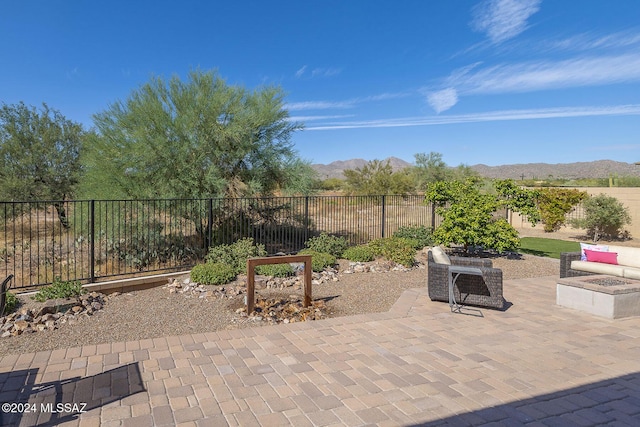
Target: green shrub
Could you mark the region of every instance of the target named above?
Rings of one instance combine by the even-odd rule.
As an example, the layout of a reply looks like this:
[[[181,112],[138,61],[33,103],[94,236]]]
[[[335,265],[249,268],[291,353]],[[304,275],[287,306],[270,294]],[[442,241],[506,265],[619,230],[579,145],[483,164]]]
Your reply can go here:
[[[373,261],[375,257],[374,252],[370,246],[366,245],[357,245],[359,246],[348,247],[343,253],[343,258],[351,261],[358,262],[366,262]]]
[[[455,244],[462,245],[467,252],[475,248],[493,249],[499,252],[517,249],[519,243],[516,229],[497,213],[506,208],[519,213],[531,223],[535,224],[541,219],[536,203],[538,192],[531,190],[523,189],[512,180],[494,180],[490,189],[483,180],[469,179],[465,181],[440,181],[429,184],[425,201],[435,203],[436,213],[442,217],[441,223],[433,232],[434,241],[438,244],[446,245]]]
[[[261,265],[256,267],[256,273],[262,275],[266,276],[279,277],[287,277],[293,275],[294,271],[290,264],[271,264],[269,265]]]
[[[631,219],[627,208],[619,201],[614,197],[603,194],[589,198],[583,202],[584,212],[585,217],[581,220],[574,220],[572,223],[573,227],[586,228],[587,234],[595,242],[602,237],[616,238],[620,237],[624,226],[631,223]]]
[[[428,246],[432,246],[434,244],[434,240],[432,234],[432,229],[428,227],[422,226],[403,226],[398,229],[393,235],[393,237],[406,238],[415,241],[414,248],[418,250]]]
[[[341,257],[343,253],[347,248],[348,244],[347,240],[343,237],[333,236],[323,232],[319,236],[310,238],[305,244],[307,248],[316,252],[327,253],[332,255],[337,258]]]
[[[13,293],[7,292],[5,296],[5,300],[4,315],[12,313],[16,308],[18,304],[18,299]]]
[[[236,275],[246,271],[246,262],[249,257],[262,257],[268,255],[263,245],[255,245],[252,238],[244,238],[230,245],[223,244],[211,247],[206,258],[207,263],[221,263],[231,266]]]
[[[383,253],[387,243],[386,242],[387,238],[380,238],[372,240],[366,245],[371,249],[371,250],[374,256],[383,256]]]
[[[87,292],[78,281],[61,281],[59,277],[56,277],[53,283],[39,290],[32,298],[37,301],[42,302],[50,299],[63,298],[69,298],[79,296]]]
[[[381,238],[370,241],[368,245],[372,250],[375,256],[383,256],[388,260],[409,267],[414,264],[415,260],[416,251],[414,247],[415,243],[412,239],[408,239],[399,237],[391,237],[389,238]]]
[[[233,267],[229,264],[219,263],[207,263],[194,266],[190,274],[191,281],[201,284],[208,285],[220,285],[228,283],[232,281],[237,277]]]
[[[300,255],[312,255],[312,270],[315,272],[322,272],[326,268],[335,265],[336,261],[336,257],[328,253],[324,253],[315,251],[310,249],[304,249],[297,253]]]
[[[557,231],[566,223],[566,215],[570,212],[582,201],[588,197],[588,193],[574,189],[548,188],[538,189],[538,207],[540,211],[540,216],[543,223],[545,232],[550,232]]]

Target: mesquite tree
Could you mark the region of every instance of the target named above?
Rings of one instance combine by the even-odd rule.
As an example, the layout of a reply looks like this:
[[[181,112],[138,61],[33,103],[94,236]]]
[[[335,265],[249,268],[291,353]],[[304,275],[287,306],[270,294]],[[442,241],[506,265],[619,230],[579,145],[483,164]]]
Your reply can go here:
[[[101,195],[106,189],[110,194],[136,198],[209,197],[263,195],[285,186],[297,177],[289,171],[299,167],[299,161],[290,141],[294,131],[301,129],[301,124],[289,121],[282,90],[277,87],[266,87],[251,91],[239,86],[230,86],[214,72],[192,71],[186,82],[175,76],[167,82],[158,76],[136,90],[124,101],[117,101],[106,110],[93,116],[97,134],[87,148],[84,162],[87,172],[85,190],[92,195]]]
[[[34,107],[27,107],[23,102],[13,105],[4,105],[0,109],[0,199],[7,201],[24,201],[45,200],[50,201],[56,208],[61,223],[66,229],[69,225],[63,202],[72,195],[81,173],[80,154],[84,132],[81,125],[68,120],[59,111],[49,108],[45,103],[39,111]],[[21,207],[27,209],[32,205],[22,204]]]
[[[124,101],[117,101],[104,111],[93,116],[97,131],[87,145],[83,163],[86,169],[83,188],[85,197],[168,198],[198,198],[267,196],[276,191],[294,187],[297,192],[305,192],[305,184],[311,185],[311,167],[298,157],[291,143],[292,134],[302,128],[301,124],[289,120],[288,112],[284,106],[284,93],[280,87],[264,87],[251,91],[239,86],[230,86],[214,72],[192,71],[185,82],[176,76],[167,81],[161,78],[154,78],[136,90]],[[183,217],[194,221],[201,236],[206,238],[214,224],[209,225],[206,210],[177,213]],[[238,218],[247,213],[231,212],[216,212],[214,219],[219,220]]]

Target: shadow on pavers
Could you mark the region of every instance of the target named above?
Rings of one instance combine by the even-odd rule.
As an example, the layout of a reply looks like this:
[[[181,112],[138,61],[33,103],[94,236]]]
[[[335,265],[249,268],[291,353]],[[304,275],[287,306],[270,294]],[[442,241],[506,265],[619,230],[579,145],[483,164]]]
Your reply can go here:
[[[527,425],[532,422],[542,425],[606,425],[620,423],[620,425],[640,425],[640,372],[634,373],[560,391],[461,414],[430,422],[412,425],[411,427],[459,426],[464,425],[473,426],[494,425]]]
[[[80,414],[146,390],[144,387],[138,363],[132,363],[88,377],[79,377],[58,381],[39,384],[35,384],[35,379],[38,369],[21,370],[0,374],[0,383],[3,387],[0,391],[0,402],[3,406],[0,412],[0,426],[51,426],[76,419]]]

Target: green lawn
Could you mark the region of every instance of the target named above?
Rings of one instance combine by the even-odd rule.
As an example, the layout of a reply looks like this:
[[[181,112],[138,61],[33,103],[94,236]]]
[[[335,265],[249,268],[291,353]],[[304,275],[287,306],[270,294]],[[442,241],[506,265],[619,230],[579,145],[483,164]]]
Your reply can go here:
[[[544,256],[559,259],[561,252],[574,252],[580,250],[580,244],[577,242],[555,239],[531,237],[524,237],[520,239],[521,246],[519,252],[540,256]]]

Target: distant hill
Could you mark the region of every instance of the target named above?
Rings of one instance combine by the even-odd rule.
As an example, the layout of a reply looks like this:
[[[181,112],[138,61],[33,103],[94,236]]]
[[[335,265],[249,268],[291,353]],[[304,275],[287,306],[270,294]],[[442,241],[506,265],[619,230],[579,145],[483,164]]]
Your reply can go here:
[[[366,160],[358,158],[344,161],[335,161],[326,165],[322,164],[313,164],[312,167],[319,174],[321,179],[334,178],[344,179],[343,170],[354,169],[364,166],[367,162]],[[413,166],[412,164],[396,157],[390,157],[382,161],[385,162],[388,160],[393,170],[395,171],[403,169],[407,167]]]
[[[626,176],[640,176],[640,165],[629,163],[605,160],[558,164],[537,163],[489,166],[481,164],[469,166],[483,177],[491,178],[516,179],[546,179],[550,177],[570,179],[585,178],[606,178],[611,175]],[[344,178],[343,170],[359,168],[368,162],[363,159],[353,159],[342,161],[336,161],[326,165],[322,164],[312,164],[313,169],[317,171],[322,179],[331,178]],[[396,157],[389,157],[388,159],[393,169],[398,170],[414,165]]]
[[[475,165],[470,167],[482,176],[490,178],[517,179],[533,179],[560,178],[568,179],[589,178],[607,178],[612,175],[625,176],[640,176],[640,165],[636,165],[631,163],[619,162],[608,160],[599,160],[599,161],[558,164],[536,163],[507,165],[497,166]]]

